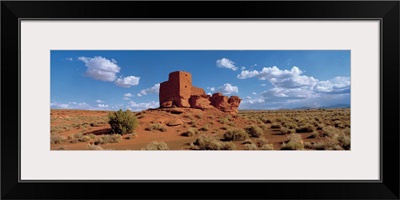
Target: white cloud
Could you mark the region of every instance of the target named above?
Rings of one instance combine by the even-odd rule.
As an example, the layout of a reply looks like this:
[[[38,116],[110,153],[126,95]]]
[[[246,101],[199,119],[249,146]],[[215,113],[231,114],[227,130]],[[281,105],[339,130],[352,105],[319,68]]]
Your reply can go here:
[[[216,91],[215,90],[215,87],[208,87],[206,88],[212,92]]]
[[[131,93],[128,93],[124,94],[124,97],[132,97],[132,94]]]
[[[85,75],[94,79],[97,80],[105,81],[110,82],[115,82],[116,85],[122,87],[128,88],[132,86],[138,85],[140,77],[130,76],[117,78],[117,74],[119,73],[121,68],[117,65],[117,61],[113,59],[110,60],[100,56],[92,57],[94,58],[88,57],[84,57],[82,56],[77,59],[83,62],[84,62],[86,67],[87,67],[87,72],[86,70]]]
[[[214,90],[217,92],[221,92],[223,94],[227,94],[238,93],[239,91],[238,92],[238,87],[236,86],[234,86],[229,83],[225,83],[224,85],[219,87]]]
[[[257,93],[256,92],[252,92],[253,95],[257,95]]]
[[[121,77],[115,80],[115,84],[118,86],[126,88],[128,88],[132,86],[138,85],[139,83],[140,77],[130,76],[126,76],[128,77]]]
[[[66,58],[65,60],[69,61],[73,61],[73,58]]]
[[[246,69],[247,68],[243,66],[242,68],[241,66],[241,69],[242,71]]]
[[[104,103],[104,101],[103,101],[99,99],[100,100],[96,100],[96,103]]]
[[[80,57],[77,59],[83,62],[84,62],[86,67],[87,67],[87,71],[84,73],[88,76],[96,80],[99,80],[111,82],[115,80],[116,78],[116,74],[120,72],[120,67],[113,62],[105,58],[99,56],[91,58],[89,57]]]
[[[226,58],[222,58],[222,59],[216,61],[217,67],[222,68],[224,68],[233,69],[231,70],[235,71],[239,68],[234,65],[235,63],[232,61]]]
[[[142,96],[152,93],[154,94],[159,93],[160,84],[158,83],[153,86],[153,87],[141,90],[139,94],[138,95],[138,96]]]
[[[267,86],[267,84],[259,84],[262,86]]]
[[[108,108],[109,106],[105,104],[98,104],[97,107],[102,108]]]
[[[79,109],[86,110],[95,109],[88,104],[84,102],[79,103],[77,102],[60,103],[56,102],[53,102],[49,104],[52,109]]]
[[[152,102],[141,103],[137,103],[133,101],[130,101],[127,107],[128,108],[132,110],[133,111],[140,111],[145,110],[151,108],[158,108],[159,106],[159,102],[151,101]]]
[[[127,97],[123,97],[123,100],[131,100],[131,98]]]
[[[349,93],[350,91],[350,77],[336,77],[332,79],[325,81],[319,81],[314,87],[314,91],[320,93],[340,94],[341,93]]]

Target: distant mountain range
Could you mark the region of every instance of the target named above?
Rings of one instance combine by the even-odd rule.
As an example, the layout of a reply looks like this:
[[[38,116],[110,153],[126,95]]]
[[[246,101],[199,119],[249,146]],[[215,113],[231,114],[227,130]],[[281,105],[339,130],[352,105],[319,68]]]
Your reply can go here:
[[[292,110],[296,110],[311,109],[318,109],[322,108],[323,110],[323,108],[327,109],[336,108],[350,108],[350,105],[348,104],[337,104],[333,105],[320,107],[300,107],[290,109]]]

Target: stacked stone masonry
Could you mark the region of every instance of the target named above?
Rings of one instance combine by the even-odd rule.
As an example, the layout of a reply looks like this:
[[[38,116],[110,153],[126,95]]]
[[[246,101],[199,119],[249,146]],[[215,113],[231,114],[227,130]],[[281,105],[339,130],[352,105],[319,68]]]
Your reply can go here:
[[[171,107],[182,107],[203,109],[216,108],[224,112],[232,114],[237,114],[238,110],[241,100],[238,96],[232,96],[230,97],[224,96],[220,93],[215,93],[211,96],[205,94],[204,89],[192,86],[192,78],[190,73],[181,71],[170,72],[168,81],[163,82],[160,84],[160,88],[159,97],[160,107],[166,108]]]

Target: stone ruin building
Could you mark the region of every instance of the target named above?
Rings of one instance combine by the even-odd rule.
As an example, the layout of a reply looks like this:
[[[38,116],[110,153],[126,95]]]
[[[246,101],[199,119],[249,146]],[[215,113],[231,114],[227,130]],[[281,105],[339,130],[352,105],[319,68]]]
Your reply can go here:
[[[224,112],[232,114],[237,114],[238,110],[241,100],[238,96],[232,96],[230,97],[224,96],[220,93],[214,93],[211,97],[210,95],[206,95],[204,89],[192,86],[192,78],[190,73],[181,71],[170,72],[168,81],[162,82],[160,85],[159,97],[160,107],[164,108],[175,107],[197,108],[202,110],[212,108],[216,108]]]

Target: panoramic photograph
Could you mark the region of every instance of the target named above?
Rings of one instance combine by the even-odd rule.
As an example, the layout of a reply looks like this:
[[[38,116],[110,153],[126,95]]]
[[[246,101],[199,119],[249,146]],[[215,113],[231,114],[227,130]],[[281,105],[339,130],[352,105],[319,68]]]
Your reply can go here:
[[[240,150],[272,151],[291,150],[313,151],[318,150],[351,150],[350,117],[350,64],[351,50],[346,50],[52,50],[50,64],[50,150]]]

